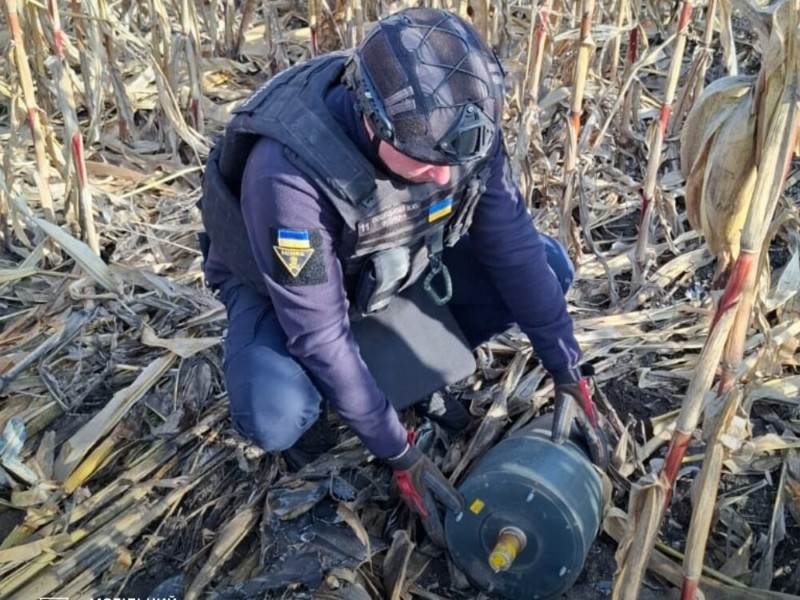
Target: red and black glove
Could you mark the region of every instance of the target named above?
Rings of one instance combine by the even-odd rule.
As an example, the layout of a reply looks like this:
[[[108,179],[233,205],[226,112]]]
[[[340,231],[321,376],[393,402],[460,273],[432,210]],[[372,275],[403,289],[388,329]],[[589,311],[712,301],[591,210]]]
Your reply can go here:
[[[449,509],[455,511],[462,510],[464,503],[463,497],[432,462],[414,445],[414,432],[409,432],[408,443],[404,451],[396,457],[385,460],[394,471],[394,476],[403,500],[412,511],[419,515],[426,531],[434,543],[440,546],[445,546],[444,530],[436,502],[436,498]]]
[[[560,445],[569,438],[573,422],[575,422],[587,445],[592,462],[602,469],[607,471],[609,464],[609,449],[606,435],[601,423],[599,413],[592,398],[587,376],[574,383],[560,384],[555,385],[555,410],[552,431],[552,441]],[[581,370],[584,375],[591,375],[594,371],[590,368]]]

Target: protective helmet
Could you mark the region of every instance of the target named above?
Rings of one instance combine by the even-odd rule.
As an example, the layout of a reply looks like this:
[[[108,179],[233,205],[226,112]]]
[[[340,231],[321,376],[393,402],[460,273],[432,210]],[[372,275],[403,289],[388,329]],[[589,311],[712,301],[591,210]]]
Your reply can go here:
[[[357,48],[347,70],[346,81],[356,96],[358,105],[376,135],[404,154],[422,162],[443,165],[461,164],[487,156],[501,123],[503,94],[503,73],[494,55],[472,27],[455,15],[443,10],[424,8],[411,8],[399,12],[380,21]]]

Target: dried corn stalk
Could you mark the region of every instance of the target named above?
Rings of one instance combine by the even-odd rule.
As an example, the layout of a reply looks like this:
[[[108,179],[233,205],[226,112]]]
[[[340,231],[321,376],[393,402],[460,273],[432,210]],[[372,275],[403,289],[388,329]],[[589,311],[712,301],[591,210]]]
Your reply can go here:
[[[706,73],[713,59],[713,51],[711,43],[714,30],[715,14],[718,0],[709,0],[706,9],[705,27],[702,45],[697,48],[689,73],[685,81],[682,92],[676,104],[675,114],[668,129],[668,135],[672,136],[681,129],[684,117],[693,102],[704,90]],[[735,68],[734,71],[727,71],[731,75],[736,75]]]
[[[75,175],[78,219],[82,236],[96,256],[100,254],[100,245],[94,221],[92,197],[90,192],[85,159],[83,138],[79,126],[72,82],[75,76],[64,55],[64,46],[57,3],[51,0],[48,3],[48,11],[53,31],[54,55],[46,62],[56,82],[57,99],[64,122],[63,132],[65,159],[64,179],[70,182],[69,169],[72,165]]]
[[[716,426],[711,433],[700,474],[697,480],[693,502],[693,512],[689,530],[687,534],[686,553],[683,563],[684,577],[681,594],[681,600],[694,600],[702,574],[706,544],[713,516],[726,448],[721,440],[730,428],[742,398],[742,389],[734,388],[729,393]]]
[[[662,150],[667,127],[671,113],[686,44],[688,29],[694,3],[690,0],[683,0],[678,23],[674,51],[671,61],[665,92],[658,120],[652,123],[650,133],[651,143],[648,156],[646,173],[642,188],[642,207],[639,231],[635,252],[635,277],[639,280],[643,280],[646,267],[649,242],[649,233],[655,207],[655,192],[659,169],[662,159]]]
[[[611,82],[616,82],[618,75],[618,66],[620,61],[621,45],[624,28],[624,24],[626,20],[630,21],[630,13],[628,0],[618,0],[616,7],[616,11],[615,26],[616,30],[612,46],[612,49],[609,61],[609,73],[608,77]]]
[[[181,79],[180,75],[181,55],[183,55],[189,79],[189,94],[186,109],[190,126],[199,133],[203,134],[204,122],[202,108],[202,81],[200,75],[199,35],[197,31],[197,22],[193,8],[194,4],[183,0],[181,12],[181,32],[175,35],[172,47],[168,70],[169,84],[174,91],[180,89]],[[242,39],[240,34],[236,40]]]
[[[545,0],[537,11],[532,9],[527,38],[527,57],[522,85],[523,107],[520,116],[519,126],[512,164],[515,179],[526,196],[528,191],[533,185],[531,169],[521,167],[528,159],[532,137],[535,145],[541,146],[541,126],[539,122],[539,112],[538,101],[541,84],[542,70],[548,34],[546,25],[550,19],[552,0]]]
[[[727,310],[721,314],[715,326],[711,331],[698,361],[697,369],[687,391],[670,445],[664,467],[658,472],[647,474],[634,485],[629,504],[628,528],[617,552],[616,559],[619,566],[612,595],[613,600],[629,600],[637,597],[646,566],[655,543],[664,512],[669,503],[673,484],[677,476],[680,460],[684,455],[692,434],[700,418],[703,397],[712,383],[734,315],[734,310]]]
[[[746,217],[739,242],[740,250],[713,321],[698,367],[687,392],[662,470],[647,477],[645,492],[650,501],[631,505],[632,522],[618,556],[622,568],[614,589],[615,598],[633,598],[638,594],[646,558],[631,551],[634,543],[640,543],[639,550],[652,548],[680,466],[692,435],[698,423],[704,394],[711,385],[719,360],[724,360],[719,394],[730,391],[743,356],[744,342],[750,319],[758,276],[757,267],[769,225],[780,197],[789,162],[796,145],[799,119],[797,29],[800,0],[785,1],[762,15],[769,23],[770,36],[764,45],[765,54],[753,94],[741,93],[741,87],[721,103],[723,118],[702,120],[690,114],[705,131],[697,137],[690,137],[684,153],[688,164],[708,170],[724,168],[734,174],[723,172],[717,183],[727,187],[730,197],[718,201],[723,204],[740,200],[739,191],[727,180],[738,176],[727,161],[716,165],[713,160],[726,161],[725,152],[738,151],[732,160],[747,166],[748,152],[757,168],[752,200],[747,204]],[[736,132],[722,131],[728,120],[736,127],[743,127],[741,119],[751,111],[755,113],[755,135],[749,135],[750,145]],[[687,600],[695,598],[698,577],[695,554],[689,560],[682,599]],[[706,222],[717,237],[729,240],[735,233],[729,223],[719,220]],[[703,160],[704,143],[711,138],[720,149],[711,148],[707,159]],[[706,105],[700,104],[697,110],[708,117],[714,113],[707,101]],[[715,210],[701,204],[695,214],[695,219],[705,211]],[[712,449],[720,442],[717,434],[711,441]],[[700,544],[700,538],[695,531],[692,542]],[[729,90],[736,90],[735,82],[730,81]],[[730,215],[738,211],[726,210],[723,214]],[[709,489],[716,483],[709,477]],[[710,180],[703,173],[703,184]]]
[[[36,166],[37,187],[39,191],[39,197],[45,218],[51,222],[55,222],[55,215],[48,173],[49,167],[45,150],[45,132],[40,119],[40,110],[37,104],[27,55],[19,16],[17,0],[6,0],[7,19],[13,39],[14,57],[15,66],[19,77],[27,112],[28,123],[34,143]]]
[[[567,136],[564,171],[564,196],[562,200],[561,230],[560,235],[563,242],[574,249],[579,250],[578,240],[570,240],[572,227],[573,192],[576,174],[575,168],[577,163],[578,153],[578,140],[579,136],[585,85],[589,67],[589,61],[594,50],[595,44],[591,34],[592,17],[595,5],[594,0],[583,0],[580,4],[581,17],[578,56],[575,67],[574,80],[571,103],[569,124]]]
[[[115,44],[114,28],[119,25],[108,9],[106,0],[97,0],[99,19],[101,26],[103,45],[105,51],[106,65],[111,81],[116,103],[119,138],[126,141],[135,132],[133,111],[117,62],[117,50]],[[92,50],[97,54],[101,51],[98,46]],[[91,0],[84,0],[85,3],[91,4]]]

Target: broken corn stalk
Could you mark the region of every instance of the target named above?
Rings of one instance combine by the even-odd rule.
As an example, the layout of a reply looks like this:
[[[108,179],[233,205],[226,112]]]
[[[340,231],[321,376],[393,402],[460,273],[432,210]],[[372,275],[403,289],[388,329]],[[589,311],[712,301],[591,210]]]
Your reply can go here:
[[[619,567],[612,595],[612,600],[629,600],[637,597],[649,556],[654,546],[664,512],[669,503],[672,489],[682,459],[701,414],[703,398],[712,383],[735,312],[735,304],[718,314],[718,318],[714,321],[699,358],[697,368],[688,388],[668,450],[664,466],[660,471],[646,475],[635,486],[637,493],[631,495],[628,512],[629,516],[628,528],[616,556]]]

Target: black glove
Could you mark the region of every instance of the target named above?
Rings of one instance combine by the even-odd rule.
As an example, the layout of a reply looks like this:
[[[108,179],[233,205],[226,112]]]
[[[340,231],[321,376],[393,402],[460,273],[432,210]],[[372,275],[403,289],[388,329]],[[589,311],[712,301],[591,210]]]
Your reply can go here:
[[[555,410],[552,431],[552,441],[559,445],[568,439],[573,421],[575,421],[586,442],[592,462],[603,470],[607,470],[609,465],[609,451],[607,438],[600,421],[600,417],[590,392],[588,379],[585,377],[575,383],[559,384],[555,385]]]
[[[444,530],[434,496],[452,511],[462,510],[464,503],[463,497],[432,462],[415,446],[413,432],[409,432],[409,441],[404,451],[397,457],[386,459],[389,465],[394,471],[394,476],[403,500],[410,509],[419,515],[426,531],[434,543],[443,547],[445,543]]]

